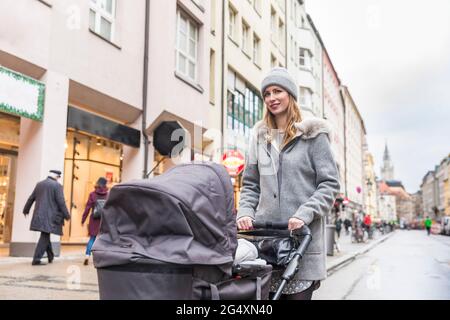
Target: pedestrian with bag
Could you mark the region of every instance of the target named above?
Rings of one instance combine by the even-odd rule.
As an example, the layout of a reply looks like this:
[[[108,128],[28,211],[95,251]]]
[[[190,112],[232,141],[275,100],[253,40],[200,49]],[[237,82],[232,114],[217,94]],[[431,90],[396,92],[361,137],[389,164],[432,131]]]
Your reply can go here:
[[[101,217],[104,205],[106,201],[108,195],[107,180],[103,177],[101,177],[97,180],[94,191],[90,193],[85,209],[83,214],[81,222],[83,226],[89,215],[88,232],[90,238],[87,244],[86,251],[86,256],[84,261],[84,265],[88,265],[92,247],[99,232]]]
[[[65,203],[63,188],[58,182],[61,177],[61,171],[57,170],[50,170],[49,175],[46,179],[37,183],[32,193],[26,203],[23,210],[23,214],[27,217],[34,202],[35,204],[32,220],[31,221],[30,230],[41,232],[33,257],[32,265],[42,265],[41,260],[45,252],[47,253],[48,262],[52,263],[54,259],[54,254],[50,239],[50,234],[63,235],[62,228],[64,224],[64,220],[70,220],[70,215]]]
[[[304,256],[300,262],[299,269],[294,278],[283,290],[281,299],[290,300],[310,300],[314,291],[320,286],[320,280],[326,279],[326,256],[324,239],[325,231],[325,217],[331,211],[334,201],[340,189],[337,167],[330,146],[330,130],[325,120],[314,117],[303,119],[296,101],[298,97],[298,87],[295,81],[285,68],[275,68],[263,79],[261,91],[266,108],[263,120],[255,124],[250,138],[249,149],[246,161],[237,220],[239,230],[252,230],[254,220],[287,223],[289,230],[298,229],[307,224],[312,231],[312,240]],[[271,292],[275,291],[281,278],[273,276]]]

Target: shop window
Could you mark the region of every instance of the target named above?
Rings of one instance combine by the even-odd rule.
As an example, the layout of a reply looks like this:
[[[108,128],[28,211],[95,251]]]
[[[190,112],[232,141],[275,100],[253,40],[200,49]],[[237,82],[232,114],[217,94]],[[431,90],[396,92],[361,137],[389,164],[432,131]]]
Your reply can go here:
[[[14,208],[16,172],[20,130],[20,118],[4,113],[0,112],[0,197],[0,243],[10,243],[12,232],[12,225]]]
[[[70,242],[79,242],[87,239],[87,223],[83,228],[81,225],[81,220],[90,192],[94,191],[94,187],[96,182],[99,177],[103,177],[107,179],[109,188],[121,181],[121,172],[123,157],[122,145],[118,143],[105,139],[77,132],[69,131],[67,135],[65,147],[64,188],[64,192],[68,207],[72,217],[70,221],[65,224],[64,231],[63,241]]]

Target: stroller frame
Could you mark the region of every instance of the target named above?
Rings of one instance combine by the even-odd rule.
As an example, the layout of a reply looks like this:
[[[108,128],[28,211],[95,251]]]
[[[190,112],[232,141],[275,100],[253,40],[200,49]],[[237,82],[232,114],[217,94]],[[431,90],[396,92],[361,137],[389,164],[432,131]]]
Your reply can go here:
[[[272,300],[279,300],[284,288],[293,278],[298,270],[300,261],[303,257],[312,239],[311,231],[305,224],[302,228],[291,231],[290,236],[297,240],[296,243],[299,243],[292,258],[286,267],[281,277],[282,281],[279,286]],[[278,223],[254,221],[253,224],[254,230],[246,231],[240,231],[239,234],[241,235],[265,237],[271,237],[280,235],[280,230],[288,230],[288,223]],[[301,239],[301,241],[297,241]]]

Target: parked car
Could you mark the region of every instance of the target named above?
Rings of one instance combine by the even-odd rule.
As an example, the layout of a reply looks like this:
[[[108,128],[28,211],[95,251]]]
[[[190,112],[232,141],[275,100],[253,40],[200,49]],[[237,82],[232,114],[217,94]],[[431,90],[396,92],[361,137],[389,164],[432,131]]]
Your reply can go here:
[[[450,216],[446,216],[441,219],[441,234],[446,235],[450,235]]]

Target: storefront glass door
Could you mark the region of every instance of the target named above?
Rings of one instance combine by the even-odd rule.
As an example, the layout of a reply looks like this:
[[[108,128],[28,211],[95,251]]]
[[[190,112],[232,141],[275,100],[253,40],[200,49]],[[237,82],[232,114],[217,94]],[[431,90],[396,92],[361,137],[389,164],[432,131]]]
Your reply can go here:
[[[11,233],[15,193],[15,175],[17,160],[17,154],[2,152],[0,148],[0,243],[9,243],[11,239]]]
[[[94,191],[94,187],[96,182],[99,177],[105,177],[108,181],[108,187],[110,188],[115,184],[120,182],[121,178],[122,146],[119,144],[108,140],[70,131],[67,134],[64,175],[64,192],[67,206],[71,212],[71,220],[65,224],[64,229],[63,241],[73,243],[84,242],[88,240],[87,223],[83,226],[81,224],[82,217],[90,192]]]

